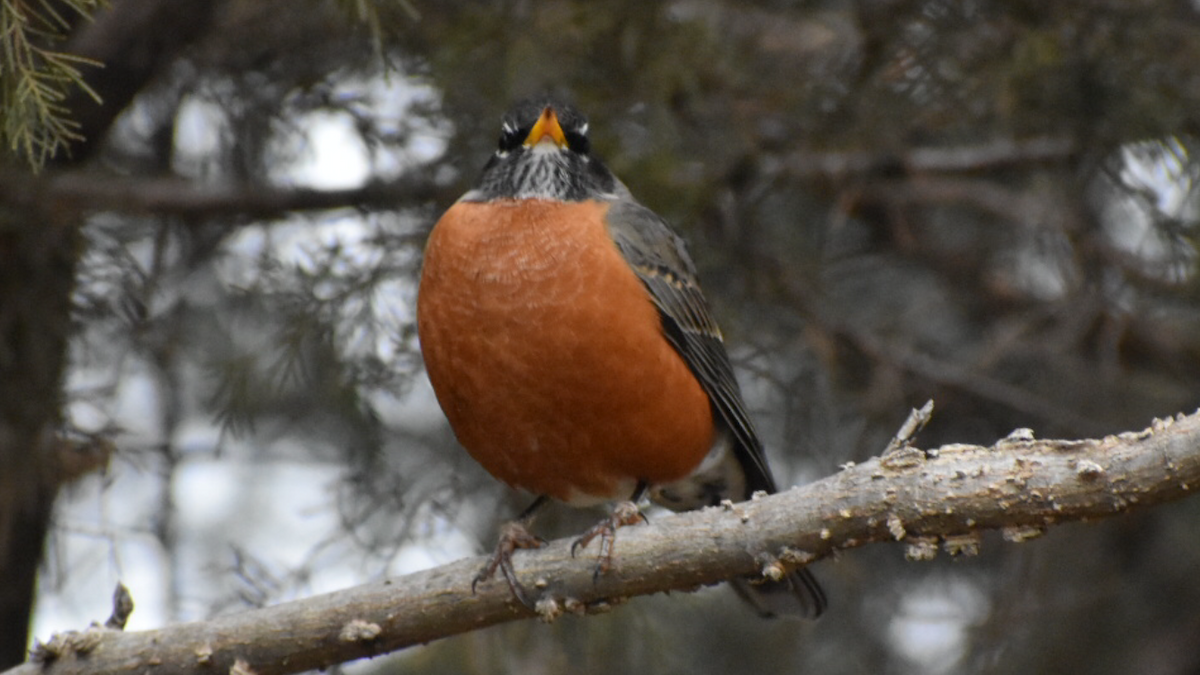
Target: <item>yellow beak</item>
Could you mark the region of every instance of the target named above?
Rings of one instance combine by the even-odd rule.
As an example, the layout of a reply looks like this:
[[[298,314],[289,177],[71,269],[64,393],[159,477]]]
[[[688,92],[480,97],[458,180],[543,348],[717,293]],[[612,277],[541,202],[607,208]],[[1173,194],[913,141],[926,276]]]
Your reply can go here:
[[[565,135],[553,109],[547,106],[523,143],[524,147],[531,147],[548,137],[560,148],[567,146]]]

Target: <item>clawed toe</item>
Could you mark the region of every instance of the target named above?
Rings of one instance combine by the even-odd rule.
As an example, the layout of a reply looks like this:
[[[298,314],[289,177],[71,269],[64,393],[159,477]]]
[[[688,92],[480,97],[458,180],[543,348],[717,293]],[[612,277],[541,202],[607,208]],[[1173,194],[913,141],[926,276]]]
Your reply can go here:
[[[587,547],[595,538],[599,537],[601,541],[597,564],[592,578],[596,580],[611,569],[613,557],[616,530],[621,527],[642,522],[649,523],[634,501],[619,502],[608,516],[589,529],[581,536],[572,543],[571,552],[573,558],[578,549]]]
[[[488,563],[473,579],[471,588],[474,595],[478,583],[491,580],[498,568],[508,584],[513,596],[525,606],[534,609],[534,603],[518,580],[512,565],[512,555],[518,549],[534,549],[542,547],[547,542],[532,534],[521,520],[506,523],[502,528],[497,545]]]

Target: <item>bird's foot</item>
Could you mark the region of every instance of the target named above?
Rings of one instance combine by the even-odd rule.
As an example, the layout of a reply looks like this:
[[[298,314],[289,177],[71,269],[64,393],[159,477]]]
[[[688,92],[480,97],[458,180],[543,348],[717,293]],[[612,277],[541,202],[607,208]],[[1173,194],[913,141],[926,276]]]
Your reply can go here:
[[[591,541],[598,537],[601,541],[597,564],[592,577],[597,580],[602,574],[607,573],[612,565],[616,529],[620,527],[648,521],[635,502],[631,501],[625,501],[617,504],[608,516],[589,529],[581,536],[572,543],[571,552],[573,557],[579,548],[586,548]]]
[[[494,551],[486,566],[476,575],[472,582],[472,593],[475,593],[477,584],[492,578],[497,570],[500,570],[508,584],[513,596],[525,606],[534,609],[535,605],[524,588],[517,579],[512,564],[512,555],[518,549],[534,549],[542,547],[546,542],[530,532],[524,521],[519,520],[509,522],[502,526],[498,542]]]

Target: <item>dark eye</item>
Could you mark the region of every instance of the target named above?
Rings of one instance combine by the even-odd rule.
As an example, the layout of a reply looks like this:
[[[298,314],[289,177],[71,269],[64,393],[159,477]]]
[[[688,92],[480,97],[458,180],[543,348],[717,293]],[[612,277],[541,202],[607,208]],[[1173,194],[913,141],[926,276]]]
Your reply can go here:
[[[498,146],[500,151],[505,152],[513,150],[522,145],[524,139],[528,134],[528,129],[524,130],[524,134],[521,129],[513,129],[511,132],[507,126],[502,131]]]
[[[572,151],[578,154],[585,155],[589,153],[590,149],[590,142],[587,136],[576,132],[564,132],[568,147]]]

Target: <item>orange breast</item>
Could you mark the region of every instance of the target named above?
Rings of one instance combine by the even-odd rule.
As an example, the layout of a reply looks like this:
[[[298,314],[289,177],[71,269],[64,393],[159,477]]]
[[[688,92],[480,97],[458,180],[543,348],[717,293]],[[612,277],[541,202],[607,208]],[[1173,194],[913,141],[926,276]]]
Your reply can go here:
[[[570,502],[628,498],[634,481],[661,483],[681,479],[697,466],[714,440],[710,401],[682,359],[664,338],[658,314],[646,291],[610,239],[603,222],[606,206],[591,202],[577,203],[526,200],[455,204],[435,226],[427,246],[418,299],[418,329],[427,370],[438,399],[461,443],[486,470],[510,485]]]

